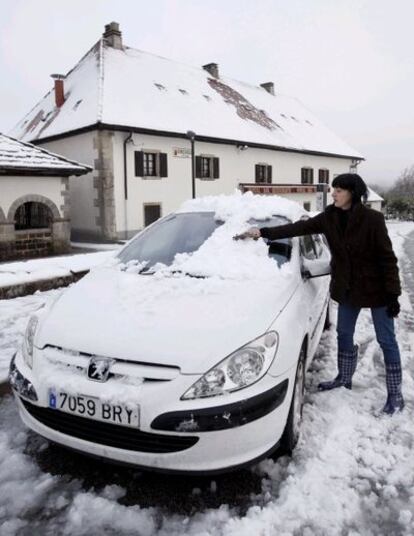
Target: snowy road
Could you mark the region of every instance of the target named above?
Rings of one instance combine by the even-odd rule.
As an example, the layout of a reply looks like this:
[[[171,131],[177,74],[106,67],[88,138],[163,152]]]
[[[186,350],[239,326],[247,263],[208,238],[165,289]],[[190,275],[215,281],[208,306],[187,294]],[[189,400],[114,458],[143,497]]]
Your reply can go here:
[[[385,380],[381,353],[375,339],[369,311],[363,311],[358,321],[356,339],[362,349],[353,391],[316,392],[316,383],[335,374],[335,325],[324,336],[308,378],[303,431],[301,441],[292,458],[267,459],[253,469],[213,479],[189,479],[158,476],[117,468],[64,451],[27,432],[20,422],[11,397],[3,397],[0,407],[0,535],[139,535],[143,536],[214,535],[262,536],[284,535],[310,536],[317,535],[406,536],[414,534],[414,313],[414,224],[395,223],[388,225],[404,278],[402,310],[396,325],[404,367],[404,389],[407,405],[403,413],[392,418],[376,415],[385,400]],[[23,332],[30,314],[61,289],[33,296],[0,302],[0,375],[4,375],[9,360]]]

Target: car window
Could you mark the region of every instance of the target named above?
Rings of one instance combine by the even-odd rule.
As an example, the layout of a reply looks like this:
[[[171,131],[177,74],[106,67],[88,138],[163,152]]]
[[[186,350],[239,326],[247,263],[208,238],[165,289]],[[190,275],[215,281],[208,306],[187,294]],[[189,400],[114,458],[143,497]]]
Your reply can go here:
[[[194,212],[173,214],[153,224],[141,233],[124,249],[117,255],[121,262],[126,263],[134,260],[147,263],[146,270],[157,263],[169,265],[173,262],[175,255],[179,253],[191,253],[195,251],[209,238],[216,228],[223,223],[217,220],[213,212]]]
[[[323,254],[323,241],[321,235],[315,234],[317,235],[312,235],[313,237],[315,250],[317,258],[321,257]]]
[[[285,238],[271,241],[266,239],[265,240],[269,248],[269,256],[277,262],[279,266],[290,260],[292,248],[292,242],[290,238]],[[264,220],[252,219],[247,223],[252,226],[256,226],[260,228],[265,227],[270,227],[283,225],[291,223],[288,219],[281,216],[276,216],[276,215]]]
[[[305,235],[300,238],[301,252],[303,256],[307,259],[311,260],[315,260],[317,257],[316,249],[314,243],[314,241],[311,235]]]

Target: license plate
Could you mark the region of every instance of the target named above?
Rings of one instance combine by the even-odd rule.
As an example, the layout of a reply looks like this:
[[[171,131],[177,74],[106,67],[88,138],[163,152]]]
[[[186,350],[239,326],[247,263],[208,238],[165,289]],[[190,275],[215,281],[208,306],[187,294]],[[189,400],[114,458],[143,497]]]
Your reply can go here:
[[[72,395],[62,391],[57,391],[52,388],[49,392],[49,396],[48,400],[49,408],[73,414],[91,419],[108,422],[121,425],[135,427],[139,427],[140,421],[139,406],[127,406],[103,402],[98,398],[81,395]]]

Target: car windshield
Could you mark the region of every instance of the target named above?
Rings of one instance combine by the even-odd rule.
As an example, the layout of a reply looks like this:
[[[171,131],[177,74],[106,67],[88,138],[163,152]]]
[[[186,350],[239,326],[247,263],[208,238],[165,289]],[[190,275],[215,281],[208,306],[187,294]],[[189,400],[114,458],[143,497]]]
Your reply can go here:
[[[125,247],[118,255],[119,260],[125,264],[132,262],[144,263],[140,273],[152,273],[151,268],[159,262],[167,266],[172,264],[176,255],[180,253],[192,253],[199,249],[202,245],[223,222],[216,219],[214,212],[190,212],[172,214],[150,226],[142,232]],[[266,241],[269,247],[269,256],[275,260],[279,266],[290,260],[291,251],[291,239],[282,239],[275,241]],[[278,215],[264,220],[252,219],[248,221],[248,225],[258,227],[283,225],[290,222],[285,218]]]
[[[275,260],[279,266],[290,260],[291,257],[292,243],[290,238],[285,238],[272,241],[270,240],[265,240],[269,248],[269,256]],[[261,228],[264,227],[270,227],[283,225],[291,223],[288,219],[282,216],[277,216],[276,215],[265,220],[251,219],[248,221],[249,225]]]
[[[191,253],[199,249],[200,247],[223,222],[216,220],[214,212],[193,212],[172,214],[156,223],[141,233],[124,249],[117,255],[121,262],[126,263],[133,261],[146,262],[145,271],[158,263],[162,263],[168,266],[172,263],[176,254],[181,253]]]

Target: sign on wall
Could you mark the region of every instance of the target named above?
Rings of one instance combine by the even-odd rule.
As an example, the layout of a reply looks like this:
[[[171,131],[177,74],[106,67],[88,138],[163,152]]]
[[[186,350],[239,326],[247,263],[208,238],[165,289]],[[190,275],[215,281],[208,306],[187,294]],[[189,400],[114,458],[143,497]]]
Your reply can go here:
[[[185,158],[191,158],[191,149],[189,148],[187,148],[173,147],[173,155],[174,157]]]

